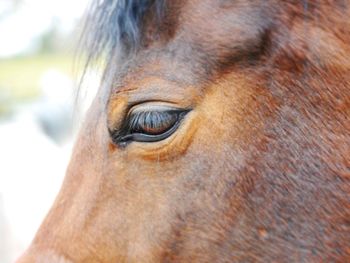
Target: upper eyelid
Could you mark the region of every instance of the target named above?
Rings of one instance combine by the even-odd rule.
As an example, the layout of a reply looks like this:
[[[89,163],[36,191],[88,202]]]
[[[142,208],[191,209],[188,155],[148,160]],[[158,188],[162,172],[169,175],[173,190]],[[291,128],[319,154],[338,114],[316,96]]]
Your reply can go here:
[[[132,114],[136,112],[157,112],[173,110],[181,110],[181,108],[176,107],[167,103],[159,103],[155,104],[152,102],[145,102],[147,103],[137,104],[129,107],[128,111],[128,115]]]

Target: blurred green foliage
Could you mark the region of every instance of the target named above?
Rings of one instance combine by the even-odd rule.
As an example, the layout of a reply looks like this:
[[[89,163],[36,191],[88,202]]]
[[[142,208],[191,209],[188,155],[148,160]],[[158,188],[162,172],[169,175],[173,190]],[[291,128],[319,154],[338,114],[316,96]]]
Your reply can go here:
[[[18,103],[22,103],[36,98],[40,93],[40,79],[42,75],[46,70],[53,69],[58,70],[74,78],[76,72],[73,66],[74,57],[72,55],[62,54],[52,54],[45,53],[23,57],[19,57],[8,59],[0,59],[0,116],[10,111],[12,106]]]

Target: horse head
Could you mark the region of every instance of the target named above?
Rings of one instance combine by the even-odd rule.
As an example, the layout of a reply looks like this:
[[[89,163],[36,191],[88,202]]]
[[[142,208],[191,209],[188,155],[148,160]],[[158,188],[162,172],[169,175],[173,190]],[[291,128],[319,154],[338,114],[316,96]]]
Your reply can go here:
[[[100,88],[78,137],[61,191],[28,250],[17,262],[298,262],[345,262],[350,261],[350,10],[350,1],[320,1],[172,0],[103,0],[93,5],[88,17],[87,29],[90,60],[105,58],[105,70]]]

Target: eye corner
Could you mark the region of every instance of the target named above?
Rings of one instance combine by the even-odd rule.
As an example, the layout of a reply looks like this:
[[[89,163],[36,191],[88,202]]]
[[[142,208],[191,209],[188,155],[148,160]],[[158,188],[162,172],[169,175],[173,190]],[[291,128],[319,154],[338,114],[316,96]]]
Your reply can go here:
[[[111,141],[112,144],[121,148],[125,148],[131,141],[126,138],[126,137],[123,133],[123,128],[119,129],[113,128],[115,129],[108,129],[108,131]]]

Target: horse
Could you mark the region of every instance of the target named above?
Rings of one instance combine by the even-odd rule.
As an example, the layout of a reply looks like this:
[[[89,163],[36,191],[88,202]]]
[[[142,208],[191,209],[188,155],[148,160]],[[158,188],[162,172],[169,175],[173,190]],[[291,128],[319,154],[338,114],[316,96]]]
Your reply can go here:
[[[102,0],[93,2],[87,14],[83,45],[87,51],[87,67],[102,61],[104,68],[101,85],[81,128],[61,190],[30,246],[17,262],[62,262],[66,263],[85,262],[219,262],[350,262],[350,2],[345,0],[290,0],[286,1],[268,0]]]

